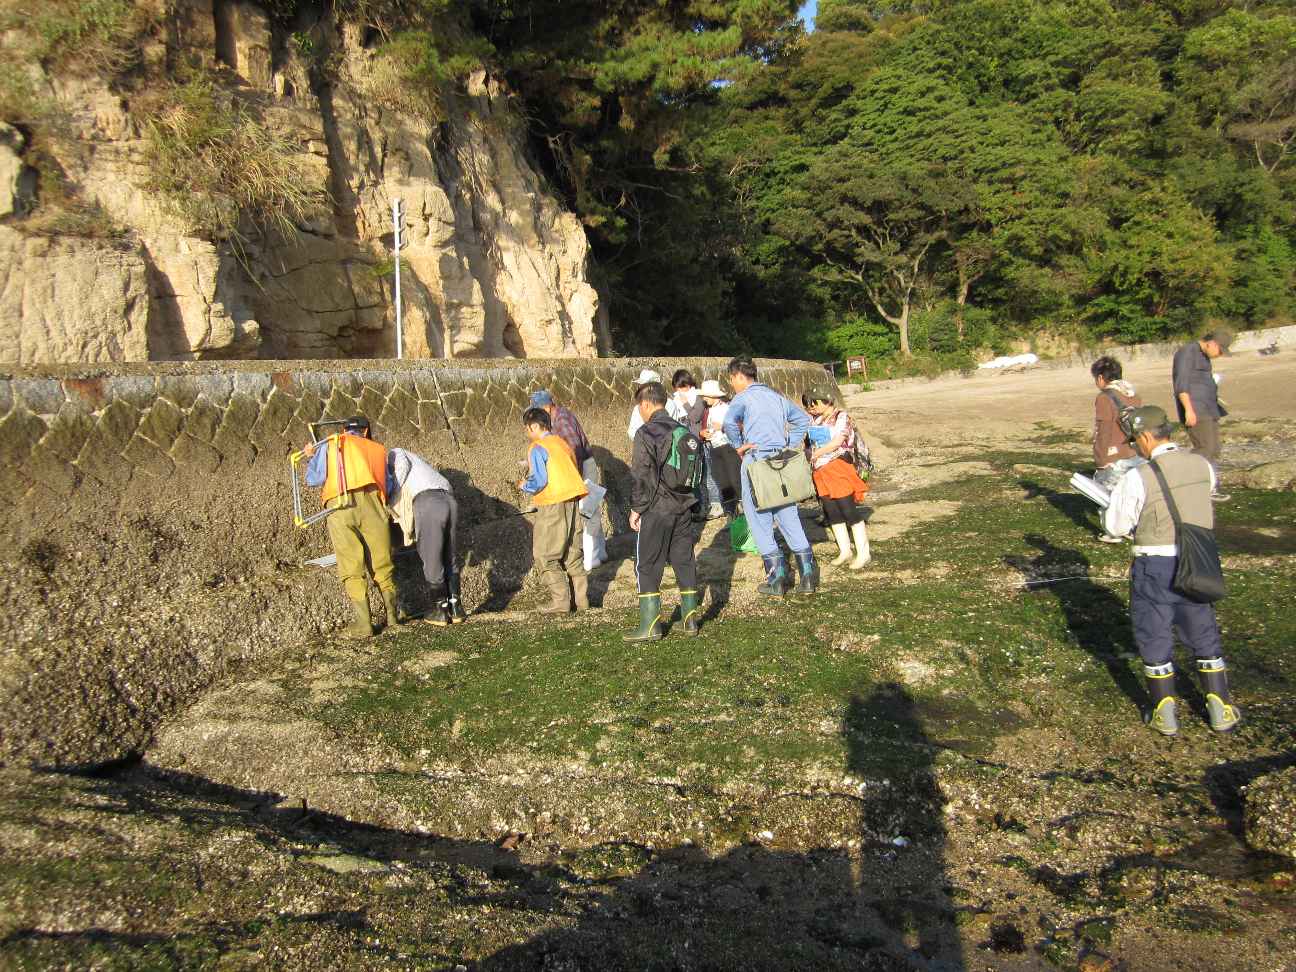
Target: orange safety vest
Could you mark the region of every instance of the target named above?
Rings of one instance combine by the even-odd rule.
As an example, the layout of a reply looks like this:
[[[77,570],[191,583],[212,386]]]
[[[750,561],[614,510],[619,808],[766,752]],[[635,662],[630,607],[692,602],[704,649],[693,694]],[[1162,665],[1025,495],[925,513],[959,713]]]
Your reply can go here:
[[[531,450],[543,445],[548,454],[547,470],[548,480],[547,486],[533,497],[536,506],[552,505],[588,494],[583,478],[576,466],[573,451],[566,441],[555,434],[551,433],[532,443]]]
[[[321,502],[325,504],[339,495],[371,486],[376,486],[384,503],[386,502],[386,475],[387,451],[384,446],[366,437],[339,432],[326,440],[330,453],[327,464],[326,478],[321,494]]]

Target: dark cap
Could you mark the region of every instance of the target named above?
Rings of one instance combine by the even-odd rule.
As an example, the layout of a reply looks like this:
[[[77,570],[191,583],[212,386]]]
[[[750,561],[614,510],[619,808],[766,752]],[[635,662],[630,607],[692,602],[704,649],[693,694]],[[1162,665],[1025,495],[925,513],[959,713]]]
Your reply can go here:
[[[1202,340],[1207,341],[1215,341],[1219,346],[1222,354],[1228,354],[1231,345],[1235,337],[1234,331],[1230,328],[1226,326],[1219,326],[1211,329],[1203,336]]]
[[[1166,412],[1158,406],[1150,405],[1131,409],[1122,415],[1121,422],[1128,440],[1132,442],[1141,434],[1146,431],[1157,432],[1169,425],[1169,420]]]
[[[355,434],[362,433],[367,435],[370,431],[370,422],[366,417],[359,415],[346,418],[342,424],[344,432]]]

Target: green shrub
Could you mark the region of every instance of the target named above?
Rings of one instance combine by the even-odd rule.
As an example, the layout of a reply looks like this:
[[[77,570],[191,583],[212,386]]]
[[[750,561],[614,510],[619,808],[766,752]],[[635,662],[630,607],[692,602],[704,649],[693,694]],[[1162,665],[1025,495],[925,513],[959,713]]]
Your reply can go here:
[[[456,38],[449,33],[424,29],[412,29],[399,32],[377,51],[369,73],[361,83],[367,97],[381,106],[400,113],[416,115],[430,121],[440,121],[445,119],[444,97],[450,85],[480,68],[493,51],[488,41],[478,38]]]
[[[37,63],[83,74],[116,75],[133,66],[138,56],[140,36],[155,25],[157,15],[152,5],[135,3],[131,0],[42,0],[38,3],[25,3],[20,0],[0,0],[0,29],[15,33],[24,54]]]
[[[908,358],[897,355],[869,362],[869,381],[916,377],[934,378],[947,372],[958,371],[966,374],[976,370],[976,362],[969,350],[943,353],[923,351],[916,351]]]
[[[286,232],[321,199],[323,190],[311,187],[298,147],[260,122],[250,109],[231,94],[215,86],[208,75],[200,73],[166,92],[146,133],[151,174],[149,187],[165,195],[174,210],[189,222],[192,232],[214,239],[242,240],[243,220],[249,220],[260,229]]]

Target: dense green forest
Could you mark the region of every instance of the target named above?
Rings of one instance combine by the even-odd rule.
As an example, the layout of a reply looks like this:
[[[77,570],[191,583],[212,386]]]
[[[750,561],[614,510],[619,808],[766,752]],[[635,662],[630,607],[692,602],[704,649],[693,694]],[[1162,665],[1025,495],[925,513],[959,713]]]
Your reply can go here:
[[[582,218],[593,246],[597,283],[608,297],[617,352],[727,353],[736,349],[825,360],[856,353],[960,364],[976,349],[1005,350],[1014,338],[1044,333],[1072,340],[1145,341],[1190,333],[1211,317],[1249,327],[1291,313],[1296,185],[1289,150],[1296,133],[1296,4],[1291,0],[820,0],[815,31],[806,32],[790,0],[262,0],[282,40],[312,60],[318,85],[329,84],[328,36],[317,29],[322,17],[362,24],[387,83],[371,95],[387,109],[443,117],[467,73],[482,67],[506,80],[524,114],[533,151],[551,186]],[[28,53],[54,72],[89,65],[116,75],[139,74],[138,39],[158,27],[158,4],[141,0],[46,0],[32,17],[18,0],[0,0],[0,28],[29,34]],[[235,161],[264,141],[245,124],[208,125],[210,111],[192,111],[200,133],[247,130],[242,146],[214,154],[207,139],[164,132],[154,139],[159,172],[176,171],[174,145],[209,163],[201,171],[236,205],[232,215],[292,216],[293,186],[267,195],[261,176],[230,188]],[[38,135],[29,162],[58,134],[25,69],[0,48],[0,117]],[[201,74],[170,91],[172,99],[212,102],[210,80]]]
[[[813,33],[794,20],[795,4],[771,0],[644,0],[603,3],[562,0],[479,2],[471,6],[471,22],[527,104],[538,154],[588,228],[609,291],[619,351],[727,352],[734,348],[823,359],[900,350],[954,356],[1042,330],[1093,340],[1145,341],[1183,334],[1212,316],[1253,326],[1289,314],[1293,279],[1293,176],[1288,150],[1296,131],[1296,11],[1291,3],[1208,0],[961,0],[883,3],[822,0]]]

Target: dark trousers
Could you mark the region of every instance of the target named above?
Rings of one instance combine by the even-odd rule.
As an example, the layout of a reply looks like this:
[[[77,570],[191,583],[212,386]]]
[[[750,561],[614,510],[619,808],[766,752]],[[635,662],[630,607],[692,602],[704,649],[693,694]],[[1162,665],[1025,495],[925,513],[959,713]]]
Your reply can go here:
[[[636,543],[636,568],[639,594],[658,594],[665,567],[669,563],[673,570],[679,590],[697,590],[697,572],[694,548],[696,534],[691,509],[678,513],[660,513],[651,511],[642,515]]]
[[[442,489],[428,489],[418,494],[413,501],[417,550],[423,564],[425,579],[436,590],[443,585],[446,573],[456,573],[455,553],[457,546],[457,502],[452,494]]]
[[[835,498],[820,497],[826,520],[829,525],[843,524],[851,527],[862,520],[862,515],[853,495],[840,498]]]
[[[709,459],[712,475],[720,491],[722,504],[726,512],[732,515],[741,496],[741,459],[732,445],[709,447]]]
[[[1217,483],[1219,476],[1218,462],[1221,449],[1219,428],[1220,424],[1218,418],[1203,418],[1199,417],[1196,425],[1187,429],[1188,435],[1194,452],[1203,456],[1210,462],[1216,473]]]
[[[1222,645],[1213,605],[1194,602],[1171,589],[1178,558],[1165,556],[1139,556],[1134,558],[1131,570],[1130,610],[1135,642],[1145,666],[1160,666],[1172,662],[1175,631],[1198,659],[1222,658]]]

